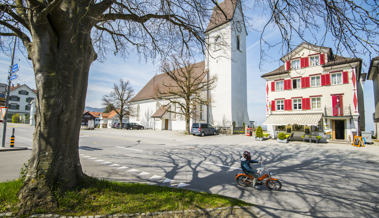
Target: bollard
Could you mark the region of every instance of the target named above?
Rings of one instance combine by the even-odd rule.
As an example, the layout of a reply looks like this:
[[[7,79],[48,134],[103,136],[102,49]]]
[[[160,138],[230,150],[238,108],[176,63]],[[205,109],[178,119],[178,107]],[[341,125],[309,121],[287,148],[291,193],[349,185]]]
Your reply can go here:
[[[10,147],[14,147],[15,138],[14,134],[15,132],[15,128],[13,128],[12,135],[10,141]]]

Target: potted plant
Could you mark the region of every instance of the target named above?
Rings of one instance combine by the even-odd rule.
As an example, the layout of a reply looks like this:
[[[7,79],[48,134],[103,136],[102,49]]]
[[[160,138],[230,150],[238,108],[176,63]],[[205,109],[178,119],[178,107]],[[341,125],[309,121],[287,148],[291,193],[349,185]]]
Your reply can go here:
[[[262,141],[263,139],[263,131],[261,126],[258,126],[255,133],[256,135],[256,140]]]
[[[277,141],[283,143],[287,143],[287,141],[286,134],[282,132],[278,134],[278,136]]]

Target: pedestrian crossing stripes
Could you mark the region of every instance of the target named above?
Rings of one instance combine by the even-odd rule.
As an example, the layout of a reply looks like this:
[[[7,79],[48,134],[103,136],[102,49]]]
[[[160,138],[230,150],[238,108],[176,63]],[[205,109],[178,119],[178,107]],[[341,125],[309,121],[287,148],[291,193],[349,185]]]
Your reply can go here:
[[[125,166],[122,166],[119,164],[104,160],[96,158],[97,157],[92,157],[88,155],[82,154],[80,154],[81,157],[86,158],[100,164],[107,165],[111,167],[117,167],[118,170],[121,170],[130,169],[124,172],[133,173],[138,173],[137,176],[146,176],[151,174],[148,172],[141,171],[133,168],[129,169],[129,167]],[[189,184],[183,182],[177,183],[173,180],[168,178],[165,178],[161,176],[155,175],[152,176],[148,178],[148,179],[152,181],[159,182],[159,181],[164,184],[168,184],[171,186],[175,186],[178,188],[183,188],[189,186]],[[121,146],[116,146],[119,147]]]

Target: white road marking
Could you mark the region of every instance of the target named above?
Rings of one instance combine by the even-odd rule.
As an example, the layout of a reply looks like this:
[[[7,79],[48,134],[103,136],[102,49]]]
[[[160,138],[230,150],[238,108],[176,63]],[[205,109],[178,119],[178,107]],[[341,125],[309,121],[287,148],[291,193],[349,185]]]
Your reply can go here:
[[[120,170],[129,168],[130,167],[123,166],[118,168]]]
[[[131,169],[126,172],[138,172],[140,170],[135,169]]]
[[[88,158],[92,157],[90,156],[86,155],[82,157]]]
[[[184,183],[180,183],[177,187],[179,188],[189,186],[189,184]]]
[[[105,162],[105,160],[97,159],[99,160],[95,160],[95,162]]]
[[[94,157],[88,159],[94,160],[98,159]]]
[[[107,161],[102,164],[111,164],[112,162]]]
[[[164,183],[170,183],[174,181],[175,180],[167,179],[162,182]]]
[[[163,177],[155,175],[149,178],[151,180],[158,180],[162,178]]]
[[[115,147],[120,148],[134,151],[141,152],[145,152],[142,150],[136,149],[123,147],[121,146],[117,146]]]
[[[151,173],[146,172],[142,172],[138,174],[138,176],[149,175]]]
[[[109,166],[113,167],[117,167],[121,165],[118,164],[113,164]]]

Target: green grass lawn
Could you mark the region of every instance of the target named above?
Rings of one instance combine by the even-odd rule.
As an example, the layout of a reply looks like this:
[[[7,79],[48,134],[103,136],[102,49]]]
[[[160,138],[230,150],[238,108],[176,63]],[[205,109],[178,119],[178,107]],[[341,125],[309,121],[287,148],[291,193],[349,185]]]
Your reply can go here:
[[[113,182],[88,178],[86,182],[80,186],[77,190],[65,192],[57,196],[59,208],[53,213],[68,216],[122,214],[128,214],[152,212],[173,211],[179,211],[206,208],[204,209],[235,206],[251,206],[251,204],[235,199],[217,195],[180,189],[142,184]],[[17,204],[18,202],[17,193],[23,183],[19,180],[4,183],[0,183],[0,213],[7,212],[18,212]],[[45,212],[37,209],[36,212],[41,213]]]

